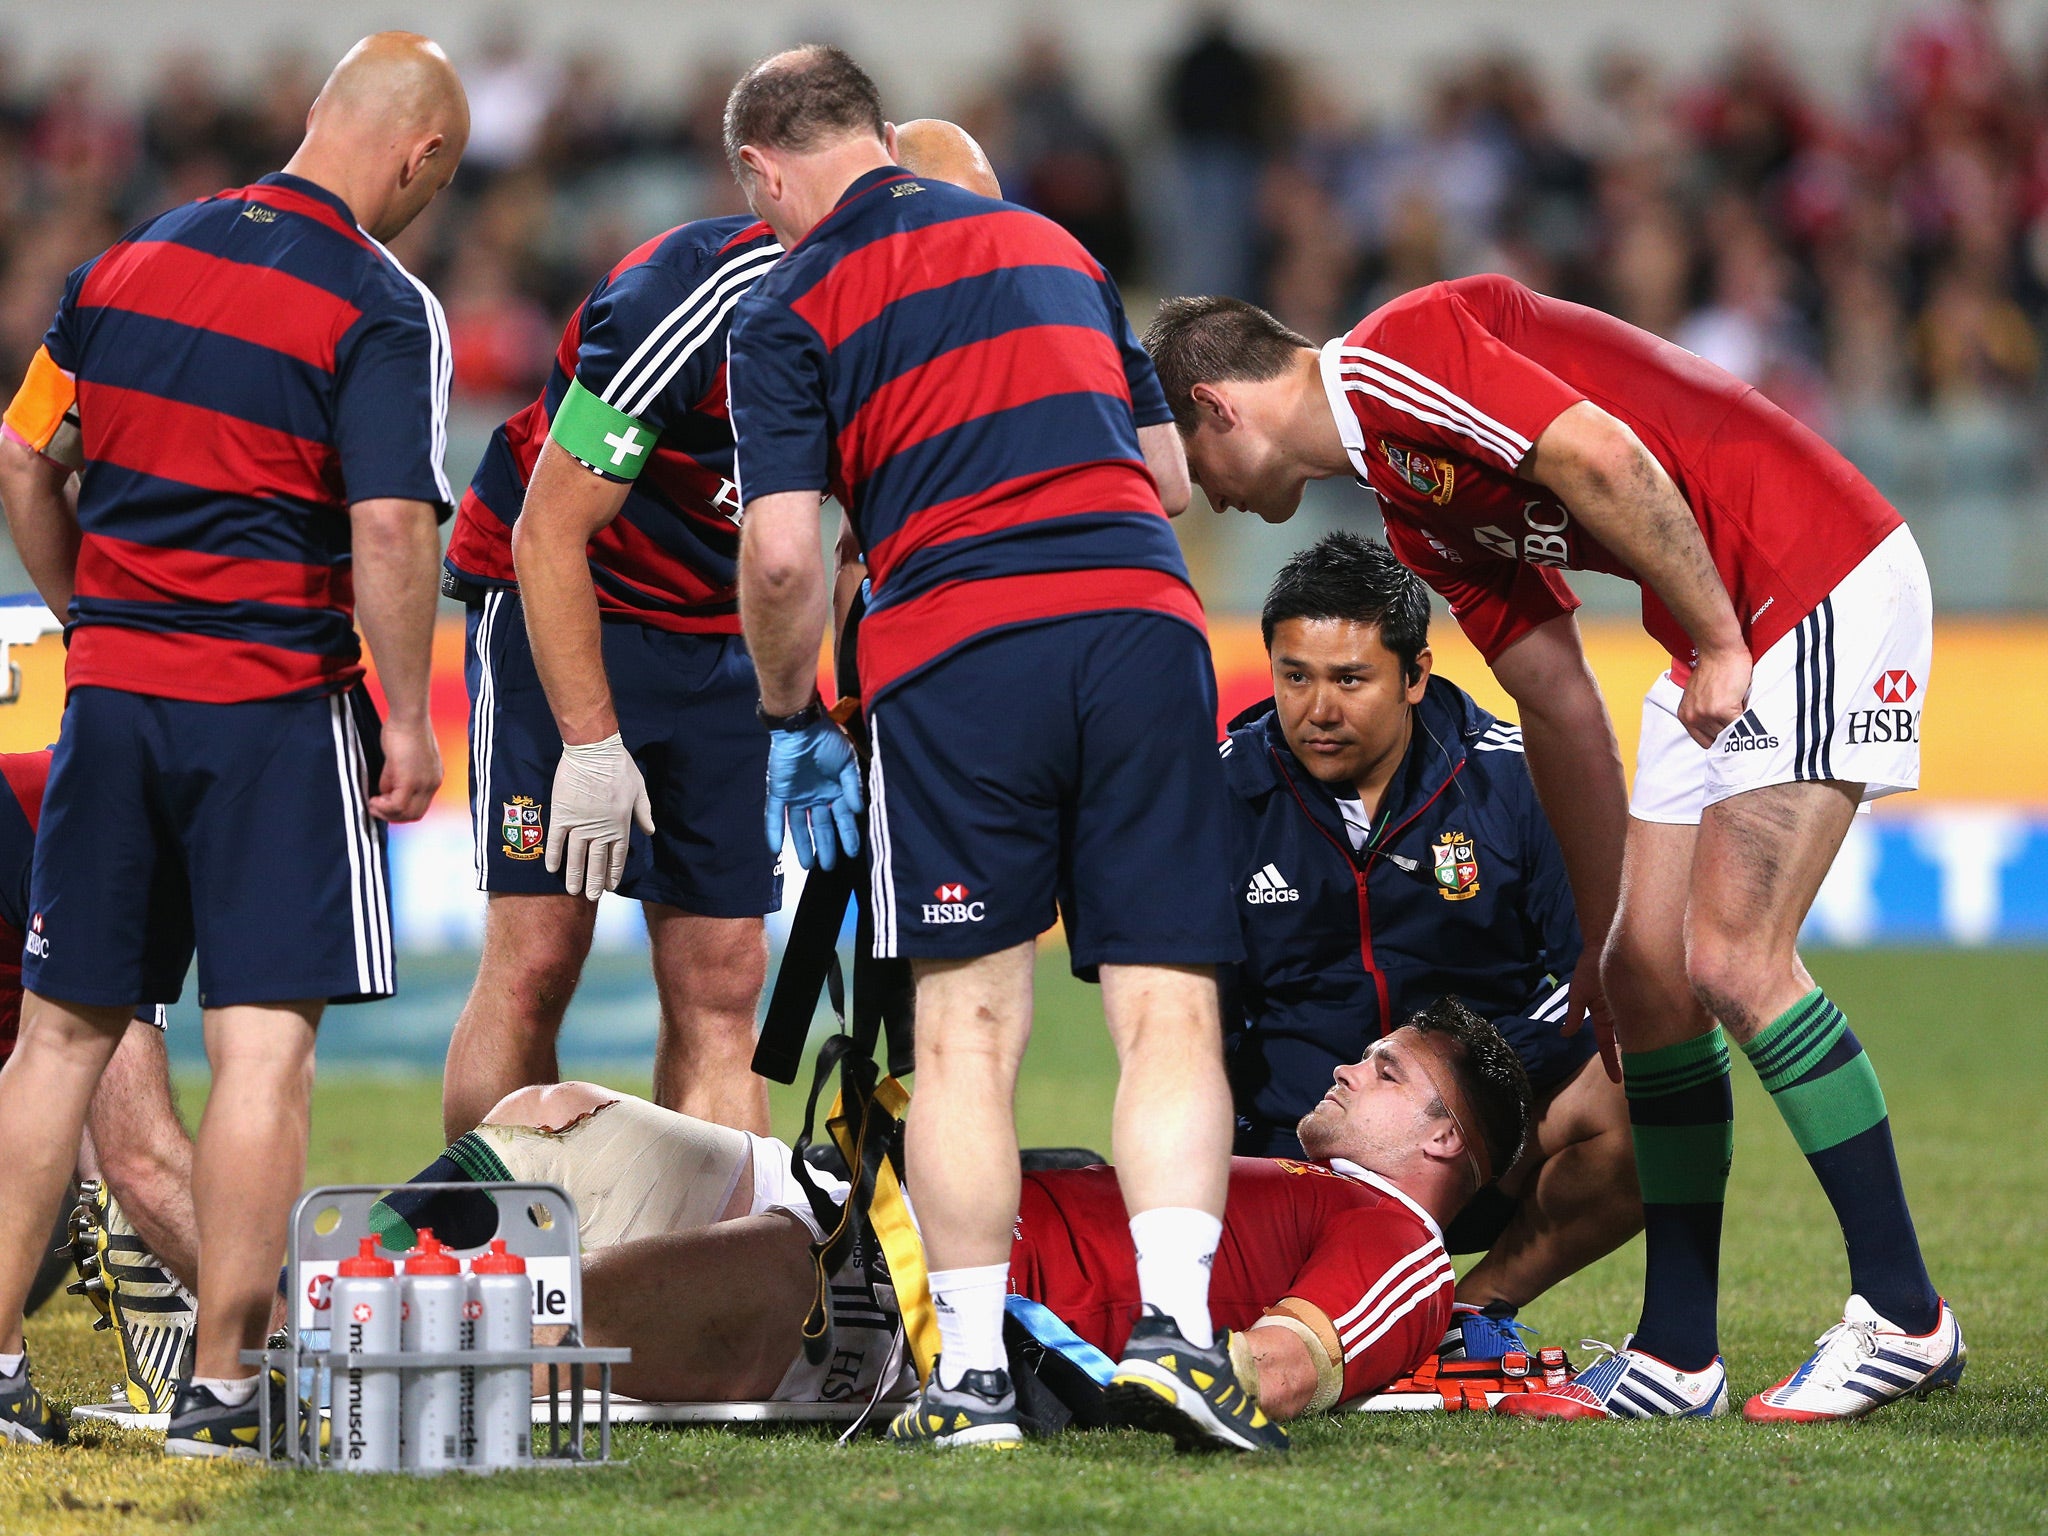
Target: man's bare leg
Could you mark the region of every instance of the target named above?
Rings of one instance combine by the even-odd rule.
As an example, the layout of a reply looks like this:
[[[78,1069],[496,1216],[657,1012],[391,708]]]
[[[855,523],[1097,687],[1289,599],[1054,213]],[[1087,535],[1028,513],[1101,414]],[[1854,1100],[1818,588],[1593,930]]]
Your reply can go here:
[[[493,1104],[516,1088],[559,1079],[556,1045],[563,1018],[578,983],[594,931],[596,904],[579,895],[492,893],[487,901],[484,946],[476,981],[452,1034],[444,1072],[443,1133],[450,1143],[474,1128]]]
[[[1694,862],[1688,929],[1688,974],[1702,1002],[1716,1013],[1750,1060],[1822,1186],[1843,1229],[1853,1290],[1890,1324],[1910,1335],[1925,1335],[1940,1322],[1940,1303],[1926,1270],[1900,1176],[1884,1099],[1873,1067],[1841,1012],[1814,983],[1795,950],[1800,927],[1849,827],[1862,790],[1859,784],[1807,781],[1754,790],[1707,807]]]
[[[1008,1261],[1022,1185],[1013,1111],[1016,1081],[1031,1029],[1034,944],[1028,943],[966,961],[913,960],[916,991],[916,1088],[906,1119],[906,1180],[918,1212],[943,1344],[941,1386],[954,1387],[966,1372],[1005,1368],[1000,1331]]]
[[[241,1350],[261,1347],[285,1253],[288,1216],[304,1182],[317,1025],[325,1003],[298,1001],[265,1006],[239,1006],[208,1010],[203,1020],[213,1080],[197,1141],[192,1181],[200,1249],[195,1377],[235,1380],[253,1374],[240,1360]]]
[[[1597,1059],[1588,1059],[1574,1076],[1538,1101],[1529,1149],[1501,1181],[1501,1189],[1518,1200],[1517,1209],[1488,1252],[1458,1283],[1456,1300],[1481,1307],[1497,1301],[1520,1307],[1613,1250],[1642,1229],[1643,1221],[1626,1100]]]
[[[70,1186],[90,1098],[133,1013],[132,1007],[75,1007],[27,992],[16,1049],[0,1073],[0,1124],[8,1127],[8,1154],[0,1171],[0,1355],[23,1351],[22,1312],[50,1231]]]
[[[767,950],[764,921],[759,918],[715,918],[691,914],[670,906],[646,902],[643,907],[649,933],[654,973],[662,1008],[662,1024],[654,1061],[653,1098],[657,1104],[698,1118],[763,1135],[770,1131],[767,1083],[752,1070],[757,1012],[766,976]]]
[[[779,1383],[801,1348],[801,1327],[813,1297],[807,1230],[788,1213],[773,1212],[726,1221],[694,1231],[639,1239],[586,1255],[583,1274],[584,1333],[591,1346],[630,1346],[633,1363],[614,1369],[615,1388],[629,1395],[655,1401],[766,1399]],[[537,1390],[545,1390],[544,1375],[537,1377]]]
[[[163,1032],[146,1022],[131,1020],[90,1101],[84,1162],[87,1175],[103,1178],[144,1244],[187,1289],[196,1293],[198,1278],[198,1241],[192,1194],[193,1144],[176,1108]]]
[[[1200,1348],[1212,1342],[1206,1288],[1226,1198],[1233,1126],[1230,1094],[1222,1060],[1219,993],[1212,968],[1105,964],[1100,973],[1105,1016],[1120,1061],[1112,1130],[1113,1156],[1137,1248],[1141,1297],[1174,1318],[1185,1338]]]

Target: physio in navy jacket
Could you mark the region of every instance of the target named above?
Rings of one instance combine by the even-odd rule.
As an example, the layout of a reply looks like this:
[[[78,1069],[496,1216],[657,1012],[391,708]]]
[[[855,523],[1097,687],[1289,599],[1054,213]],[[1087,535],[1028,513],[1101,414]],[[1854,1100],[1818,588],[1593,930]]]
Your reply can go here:
[[[1447,679],[1430,675],[1427,592],[1380,542],[1336,532],[1293,558],[1278,576],[1262,614],[1276,697],[1239,717],[1221,749],[1232,794],[1245,963],[1226,975],[1225,1026],[1242,1155],[1301,1155],[1294,1126],[1333,1085],[1333,1072],[1414,1011],[1449,993],[1494,1022],[1520,1055],[1537,1096],[1538,1116],[1525,1156],[1452,1225],[1453,1251],[1489,1250],[1458,1290],[1461,1302],[1518,1306],[1629,1237],[1642,1223],[1624,1098],[1597,1063],[1591,1029],[1564,1037],[1568,985],[1582,945],[1561,856],[1526,769],[1518,729],[1491,716]]]

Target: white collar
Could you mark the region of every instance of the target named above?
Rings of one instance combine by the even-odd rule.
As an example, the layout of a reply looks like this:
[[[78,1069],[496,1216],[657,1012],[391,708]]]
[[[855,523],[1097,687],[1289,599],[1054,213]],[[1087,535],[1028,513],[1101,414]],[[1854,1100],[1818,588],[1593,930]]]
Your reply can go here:
[[[1339,355],[1344,347],[1344,338],[1339,337],[1325,344],[1319,354],[1320,373],[1327,400],[1342,442],[1362,484],[1371,489],[1365,435],[1356,415],[1348,403],[1347,392],[1341,376]]]
[[[1325,1163],[1333,1172],[1366,1184],[1392,1196],[1410,1209],[1425,1225],[1427,1229],[1440,1245],[1444,1242],[1442,1229],[1428,1211],[1395,1184],[1378,1174],[1346,1159],[1330,1158]]]

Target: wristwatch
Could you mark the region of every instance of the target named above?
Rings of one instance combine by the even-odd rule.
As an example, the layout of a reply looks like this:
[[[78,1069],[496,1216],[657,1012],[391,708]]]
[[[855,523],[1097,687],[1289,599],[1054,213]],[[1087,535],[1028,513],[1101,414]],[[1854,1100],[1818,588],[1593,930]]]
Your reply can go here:
[[[771,715],[757,702],[757,718],[770,732],[795,731],[803,730],[825,719],[827,715],[820,696],[814,691],[810,700],[803,708],[791,714],[783,715]]]

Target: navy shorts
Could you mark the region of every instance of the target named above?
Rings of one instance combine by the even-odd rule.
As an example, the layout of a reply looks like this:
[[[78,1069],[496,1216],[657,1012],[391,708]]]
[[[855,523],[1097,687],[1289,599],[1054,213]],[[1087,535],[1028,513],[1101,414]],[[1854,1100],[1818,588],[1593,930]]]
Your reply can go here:
[[[757,717],[758,688],[752,664],[737,636],[673,634],[628,621],[602,624],[602,653],[622,738],[645,779],[657,831],[650,837],[634,829],[619,894],[709,917],[757,917],[780,906],[778,858],[767,850],[764,834],[768,736]],[[491,892],[562,894],[563,876],[545,869],[547,805],[563,744],[532,658],[520,596],[512,590],[493,590],[468,609],[466,673],[470,699],[470,797],[479,888]]]
[[[874,743],[869,824],[877,956],[968,959],[1030,941],[1063,916],[1074,971],[1088,977],[1102,964],[1221,964],[1242,958],[1231,874],[1227,793],[1216,748],[1214,676],[1205,638],[1181,621],[1150,613],[1089,614],[995,633],[887,691],[869,710]]]
[[[354,1002],[390,996],[395,984],[384,826],[366,811],[383,766],[376,713],[360,687],[345,695],[221,704],[173,700],[82,686],[69,693],[38,828],[22,984],[39,995],[75,1005],[124,1006],[177,1001],[196,946],[200,1005],[206,1008],[315,999]]]

